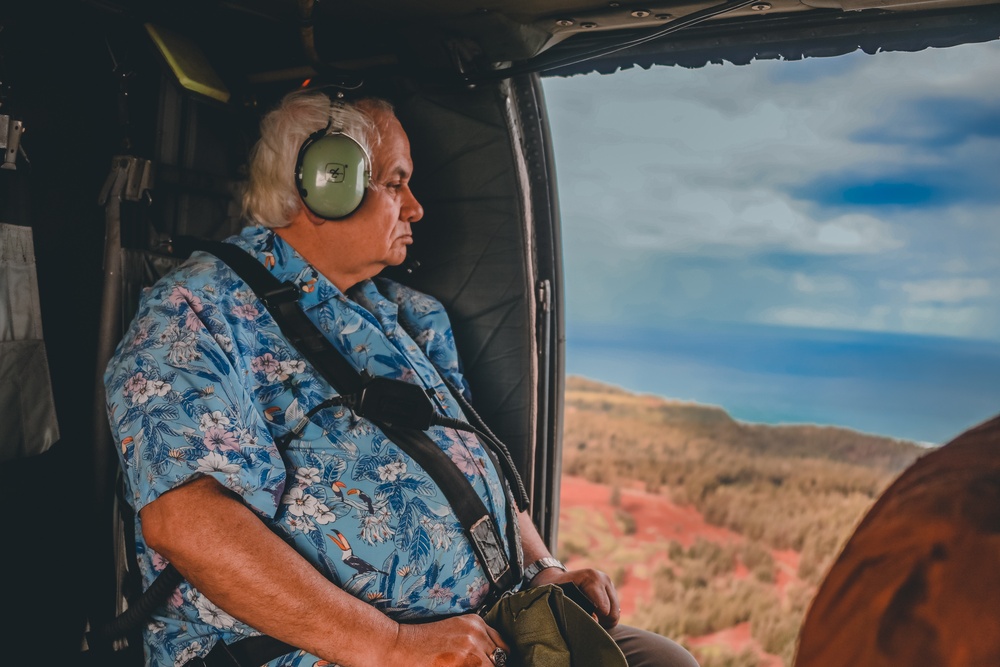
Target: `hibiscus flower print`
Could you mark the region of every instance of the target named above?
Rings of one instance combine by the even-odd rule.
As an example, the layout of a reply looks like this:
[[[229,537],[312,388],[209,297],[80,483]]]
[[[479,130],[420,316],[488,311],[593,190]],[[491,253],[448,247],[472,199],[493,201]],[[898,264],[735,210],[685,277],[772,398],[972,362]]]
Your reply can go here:
[[[288,490],[282,499],[283,504],[288,505],[288,510],[293,516],[298,517],[308,516],[312,517],[316,515],[319,509],[320,501],[314,496],[305,492],[302,487],[295,486]]]
[[[448,453],[450,457],[455,464],[466,476],[471,477],[478,475],[481,470],[481,464],[465,446],[456,442],[449,448]]]
[[[183,303],[187,303],[195,313],[201,312],[203,308],[203,304],[200,298],[195,295],[185,287],[177,286],[173,290],[167,300],[173,307],[178,307]]]
[[[277,373],[280,366],[279,361],[269,352],[254,358],[251,363],[251,367],[254,372],[262,372],[270,376]]]
[[[184,327],[189,331],[195,332],[204,327],[204,326],[197,314],[193,311],[188,311],[185,316]]]
[[[206,432],[213,427],[220,427],[224,428],[230,425],[230,420],[220,411],[214,411],[209,413],[207,412],[201,415],[200,420],[199,427],[202,432]]]
[[[213,451],[206,456],[197,460],[198,466],[196,471],[210,474],[218,472],[228,475],[236,475],[240,470],[242,466],[238,463],[231,463],[226,456],[218,452]]]
[[[450,547],[452,540],[451,536],[445,523],[424,517],[420,521],[421,525],[424,527],[428,534],[434,547],[442,550],[446,550]]]
[[[136,393],[144,389],[147,381],[143,372],[138,372],[129,378],[124,385],[124,391],[127,396],[130,393]]]
[[[377,472],[381,481],[395,482],[402,475],[406,473],[407,468],[405,462],[399,461],[396,461],[377,467]]]
[[[163,556],[156,552],[152,552],[151,557],[153,567],[156,572],[161,572],[167,567],[169,563]]]
[[[241,448],[251,448],[257,446],[257,435],[249,429],[245,428],[239,428],[237,431],[237,437]]]
[[[482,577],[477,577],[472,583],[467,586],[466,592],[466,596],[469,600],[471,607],[477,607],[487,594],[489,590],[489,586]]]
[[[221,334],[214,334],[214,338],[222,350],[228,353],[232,352],[233,348],[233,343],[231,337]]]
[[[199,641],[195,641],[181,650],[177,655],[175,662],[175,666],[181,666],[197,657],[203,648]]]
[[[303,372],[305,368],[304,362],[297,360],[280,361],[269,352],[254,358],[251,363],[251,367],[254,372],[263,372],[269,382],[284,381],[294,374]]]
[[[441,584],[436,584],[426,593],[433,607],[443,603],[447,603],[452,598],[452,589],[441,586]]]
[[[151,318],[145,317],[137,320],[134,330],[134,334],[128,342],[128,348],[133,349],[139,347],[149,339],[149,335],[153,322]]]
[[[230,432],[219,426],[213,426],[207,430],[203,439],[203,444],[211,450],[224,450],[239,451],[239,443],[234,433]]]
[[[298,467],[295,474],[296,482],[299,486],[306,487],[316,484],[319,484],[322,480],[319,469],[315,467]]]
[[[232,629],[236,623],[235,619],[202,595],[192,595],[192,600],[198,612],[199,618],[203,621],[215,627],[225,629]]]
[[[124,391],[127,397],[130,393],[134,402],[138,404],[145,404],[152,396],[165,396],[171,389],[171,385],[161,380],[152,380],[145,378],[141,371],[132,376],[125,384]]]
[[[305,368],[304,361],[299,360],[280,361],[280,371],[279,380],[284,380],[297,373],[302,373]]]
[[[426,344],[433,340],[436,334],[436,332],[432,329],[427,329],[419,334],[416,338],[415,342],[422,346],[426,346]]]
[[[297,531],[306,534],[310,533],[316,530],[316,528],[310,520],[293,516],[289,516],[286,520],[286,523],[293,532]]]
[[[360,520],[361,524],[359,533],[359,537],[368,544],[382,543],[394,537],[395,531],[390,523],[391,515],[389,509],[384,505],[380,505],[375,508],[374,514],[366,512],[360,513]]]
[[[260,314],[257,308],[252,304],[240,304],[232,308],[231,312],[234,316],[251,321],[255,320]]]
[[[324,525],[331,523],[337,520],[336,514],[327,506],[321,502],[317,502],[314,514],[311,517],[317,524]]]
[[[190,362],[200,358],[200,354],[197,350],[197,341],[195,337],[189,334],[187,334],[171,343],[167,356],[167,358],[172,364],[182,366]]]

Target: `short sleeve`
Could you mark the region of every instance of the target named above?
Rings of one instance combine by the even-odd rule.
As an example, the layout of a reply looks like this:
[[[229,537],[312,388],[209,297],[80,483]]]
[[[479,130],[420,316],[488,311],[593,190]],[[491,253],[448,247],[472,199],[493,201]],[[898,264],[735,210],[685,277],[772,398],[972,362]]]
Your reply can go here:
[[[246,344],[230,322],[238,305],[213,299],[228,292],[225,284],[212,286],[211,281],[164,279],[145,294],[136,317],[105,372],[106,399],[112,433],[136,511],[175,488],[196,477],[209,475],[237,494],[254,510],[266,518],[275,516],[285,479],[285,468],[252,398],[248,373],[236,352]]]

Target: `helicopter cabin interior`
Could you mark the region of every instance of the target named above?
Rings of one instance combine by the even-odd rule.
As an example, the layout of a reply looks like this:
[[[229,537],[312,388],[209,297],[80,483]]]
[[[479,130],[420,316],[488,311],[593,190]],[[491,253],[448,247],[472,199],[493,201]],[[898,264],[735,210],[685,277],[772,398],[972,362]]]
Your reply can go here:
[[[3,500],[11,525],[3,552],[12,590],[3,633],[9,664],[115,664],[108,655],[88,659],[83,633],[118,610],[113,481],[116,465],[104,412],[101,373],[135,308],[138,291],[178,261],[169,251],[178,236],[223,239],[241,228],[239,197],[261,114],[291,88],[333,85],[391,99],[410,137],[416,170],[412,186],[426,213],[399,279],[440,299],[451,315],[478,412],[510,449],[531,495],[533,515],[543,537],[554,547],[558,516],[564,341],[559,210],[552,153],[540,77],[653,65],[700,67],[708,63],[830,56],[856,51],[913,50],[1000,38],[1000,4],[987,0],[686,0],[646,3],[585,0],[380,2],[292,0],[58,0],[50,3],[8,2],[0,12],[0,203],[7,297],[36,302],[31,327],[3,321]]]

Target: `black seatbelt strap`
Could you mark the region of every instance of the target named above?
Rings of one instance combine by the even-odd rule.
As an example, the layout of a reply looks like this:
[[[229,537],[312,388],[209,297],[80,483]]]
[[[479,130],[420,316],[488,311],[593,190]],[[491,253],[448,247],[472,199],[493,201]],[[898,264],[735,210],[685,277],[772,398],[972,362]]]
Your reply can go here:
[[[256,259],[236,245],[216,241],[188,240],[191,250],[201,249],[221,259],[246,282],[261,300],[289,341],[334,388],[345,400],[345,404],[361,416],[392,426],[402,426],[424,431],[434,424],[469,430],[467,423],[434,414],[433,406],[417,385],[399,381],[362,375],[354,368],[305,314],[299,305],[300,291],[294,283],[280,281]],[[445,377],[443,373],[439,373],[462,409],[475,420],[477,433],[495,456],[491,457],[514,491],[515,504],[521,510],[527,509],[528,495],[507,448],[490,430],[460,392]]]
[[[200,249],[210,253],[222,260],[256,293],[288,340],[331,384],[338,393],[345,397],[361,395],[362,387],[362,376],[329,342],[325,336],[307,317],[297,302],[301,295],[299,288],[291,281],[281,282],[257,260],[239,247],[228,243],[204,240],[191,242],[194,250]]]
[[[200,248],[220,258],[255,291],[289,340],[343,397],[361,394],[353,403],[363,413],[372,386],[380,381],[388,385],[391,381],[381,378],[364,378],[342,355],[304,313],[298,303],[299,289],[290,282],[282,283],[258,261],[241,248],[230,243],[206,242]],[[445,452],[422,430],[403,427],[376,417],[375,422],[392,440],[417,461],[437,482],[467,534],[491,582],[491,588],[507,591],[520,580],[520,564],[509,558],[491,515],[464,475]],[[380,403],[395,398],[394,392],[379,392]],[[498,469],[516,476],[516,470],[505,470],[506,466],[497,464]],[[487,451],[495,438],[483,438],[488,441]],[[503,458],[509,459],[509,453],[503,448]],[[516,516],[510,516],[508,521],[517,521]]]
[[[298,651],[297,647],[287,644],[267,635],[261,635],[245,638],[227,645],[224,641],[217,641],[208,654],[203,657],[194,658],[184,663],[183,667],[261,667],[274,659]]]
[[[194,246],[220,258],[256,293],[288,339],[345,400],[348,405],[364,416],[366,404],[376,399],[368,399],[370,387],[382,385],[395,388],[379,392],[378,405],[371,405],[372,411],[387,410],[391,415],[395,409],[390,403],[411,386],[422,392],[421,387],[384,378],[366,378],[353,367],[305,314],[298,303],[299,290],[293,283],[280,281],[255,258],[236,245],[206,240]],[[387,422],[380,414],[372,419],[391,440],[405,451],[435,480],[448,500],[467,535],[491,584],[490,588],[500,594],[519,582],[521,574],[518,559],[509,557],[492,516],[467,479],[451,459],[422,429],[399,427],[396,420]],[[518,520],[511,510],[508,522]],[[426,404],[430,405],[429,398],[425,395]]]
[[[340,399],[326,402],[346,405],[359,415],[372,421],[396,444],[415,460],[438,484],[463,528],[490,583],[490,591],[483,603],[486,609],[519,582],[522,574],[522,557],[516,507],[527,508],[527,492],[506,447],[486,426],[460,393],[445,379],[446,384],[464,410],[478,421],[477,427],[436,414],[429,398],[421,387],[405,382],[370,376],[357,371],[305,314],[299,304],[300,291],[294,283],[280,281],[252,256],[234,244],[194,239],[180,239],[175,244],[175,253],[185,255],[195,250],[204,250],[221,259],[254,291],[288,340],[340,395]],[[435,424],[473,431],[486,443],[485,450],[497,469],[503,472],[508,509],[508,539],[513,554],[508,554],[492,516],[465,476],[451,459],[424,431]],[[189,664],[222,667],[262,664],[293,651],[294,647],[267,636],[258,636],[215,647],[204,659],[195,659]],[[180,577],[170,564],[146,592],[158,587],[161,578],[173,580]],[[282,449],[289,441],[276,443]],[[418,391],[423,400],[415,400]]]

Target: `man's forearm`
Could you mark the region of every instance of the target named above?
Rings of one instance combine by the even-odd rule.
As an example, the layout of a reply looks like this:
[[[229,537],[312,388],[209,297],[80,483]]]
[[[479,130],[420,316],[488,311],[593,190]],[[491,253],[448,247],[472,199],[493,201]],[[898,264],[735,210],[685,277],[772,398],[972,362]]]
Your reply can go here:
[[[383,653],[393,645],[399,625],[377,610],[339,589],[275,534],[236,497],[213,479],[205,477],[168,492],[142,510],[143,533],[151,547],[170,561],[198,590],[223,610],[258,630],[345,667],[364,667],[384,664]]]
[[[552,555],[550,551],[542,539],[530,516],[527,512],[522,512],[518,514],[525,565],[532,563],[543,557],[551,557]]]

